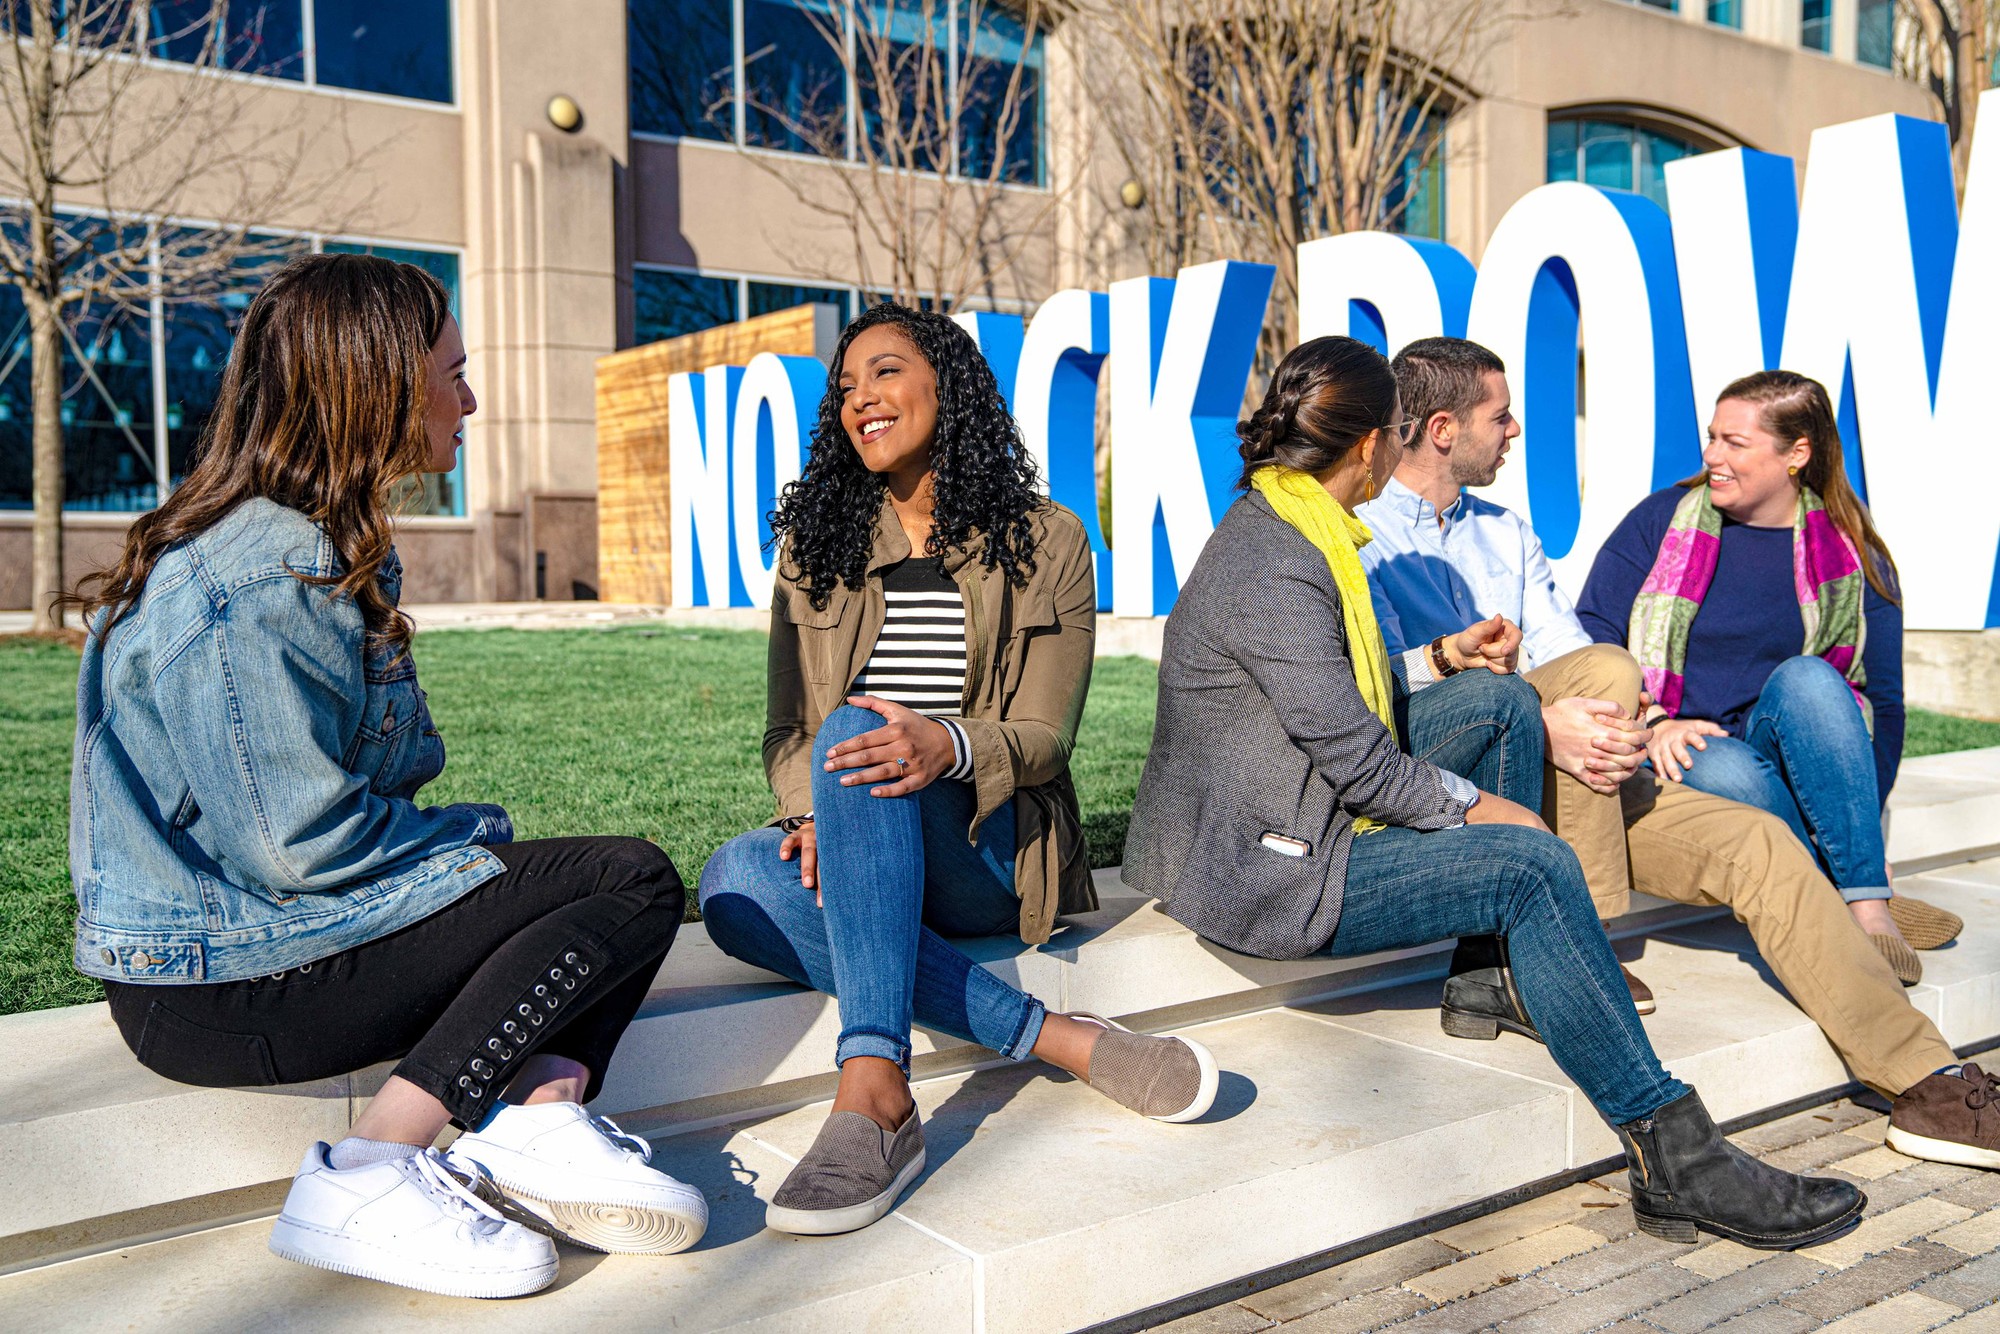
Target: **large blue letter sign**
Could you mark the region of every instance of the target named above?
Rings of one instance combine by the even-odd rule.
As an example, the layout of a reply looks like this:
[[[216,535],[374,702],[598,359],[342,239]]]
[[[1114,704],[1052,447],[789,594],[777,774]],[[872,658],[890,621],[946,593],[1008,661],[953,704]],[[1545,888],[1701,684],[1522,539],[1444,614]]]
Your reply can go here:
[[[1457,249],[1438,241],[1377,232],[1355,232],[1300,244],[1297,255],[1300,301],[1300,336],[1303,341],[1326,335],[1346,335],[1369,343],[1387,356],[1419,339],[1441,336],[1464,337],[1476,274],[1472,264]]]
[[[2000,467],[1987,388],[2000,354],[2000,128],[1978,137],[1959,215],[1942,126],[1883,115],[1816,131],[1801,199],[1790,159],[1741,149],[1679,160],[1665,169],[1673,217],[1639,194],[1557,182],[1528,192],[1498,223],[1478,267],[1441,241],[1360,232],[1306,242],[1298,250],[1301,337],[1346,333],[1390,352],[1427,335],[1467,335],[1502,355],[1525,434],[1490,495],[1532,518],[1565,586],[1577,589],[1607,533],[1643,495],[1698,470],[1703,425],[1727,382],[1779,365],[1821,379],[1835,399],[1849,466],[1901,568],[1906,623],[1913,628],[1970,629],[2000,622]],[[1268,266],[1225,261],[1050,297],[1027,325],[1016,315],[959,315],[987,358],[1054,499],[1080,516],[1098,556],[1099,607],[1138,617],[1166,614],[1234,491],[1239,462],[1234,435],[1274,273]],[[669,391],[674,599],[678,605],[751,605],[767,597],[772,572],[760,550],[775,492],[795,475],[826,371],[810,358],[760,356],[746,371],[722,366],[673,378]],[[1111,546],[1099,523],[1096,418],[1099,371],[1111,366]],[[1991,127],[2000,127],[2000,90],[1981,99]]]
[[[1112,377],[1111,391],[1115,610],[1122,616],[1166,615],[1219,517],[1233,500],[1233,483],[1240,466],[1234,433],[1274,274],[1271,266],[1219,261],[1181,270],[1177,279],[1137,278],[1114,284],[1111,291]]]
[[[730,429],[742,369],[718,365],[705,372],[676,374],[669,381],[670,521],[672,595],[675,606],[718,606],[749,605],[740,576],[734,576],[733,544],[729,540]]]
[[[1503,357],[1523,433],[1519,445],[1526,467],[1504,468],[1489,496],[1530,516],[1559,576],[1570,588],[1580,585],[1596,549],[1638,498],[1699,466],[1699,453],[1669,223],[1663,211],[1644,196],[1557,182],[1531,191],[1503,217],[1482,258],[1466,334]],[[1580,411],[1589,426],[1579,440],[1576,389],[1579,322],[1588,372]]]

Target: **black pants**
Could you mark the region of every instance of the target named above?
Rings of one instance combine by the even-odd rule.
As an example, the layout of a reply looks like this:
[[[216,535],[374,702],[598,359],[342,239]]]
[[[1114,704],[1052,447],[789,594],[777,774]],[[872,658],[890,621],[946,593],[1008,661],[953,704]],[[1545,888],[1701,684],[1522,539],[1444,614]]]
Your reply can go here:
[[[664,851],[635,838],[569,838],[490,847],[506,871],[427,919],[374,941],[274,976],[216,984],[152,985],[106,982],[111,1014],[142,1065],[178,1082],[215,1087],[256,1086],[336,1077],[397,1057],[396,1074],[437,1097],[461,1126],[478,1124],[526,1057],[540,1051],[573,1059],[589,1070],[588,1098],[596,1096],[617,1041],[634,1017],[678,931],[684,908],[683,882]]]

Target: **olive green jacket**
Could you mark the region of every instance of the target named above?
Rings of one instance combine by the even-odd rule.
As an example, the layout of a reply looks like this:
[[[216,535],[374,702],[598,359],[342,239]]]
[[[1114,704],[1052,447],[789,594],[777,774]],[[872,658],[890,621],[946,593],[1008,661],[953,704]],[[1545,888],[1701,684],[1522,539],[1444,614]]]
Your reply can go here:
[[[1035,513],[1035,570],[1019,588],[978,560],[981,538],[945,557],[944,566],[965,599],[967,678],[959,721],[971,747],[976,808],[967,836],[970,841],[986,818],[1013,798],[1020,937],[1032,945],[1049,939],[1056,916],[1097,907],[1069,763],[1088,688],[1094,648],[1096,582],[1087,534],[1073,513],[1050,502]],[[768,720],[762,755],[781,819],[811,810],[811,743],[826,716],[846,702],[850,686],[872,653],[887,613],[880,572],[909,556],[910,544],[886,499],[877,523],[866,581],[858,590],[839,584],[824,609],[814,609],[789,558],[781,559],[775,580],[769,651]]]

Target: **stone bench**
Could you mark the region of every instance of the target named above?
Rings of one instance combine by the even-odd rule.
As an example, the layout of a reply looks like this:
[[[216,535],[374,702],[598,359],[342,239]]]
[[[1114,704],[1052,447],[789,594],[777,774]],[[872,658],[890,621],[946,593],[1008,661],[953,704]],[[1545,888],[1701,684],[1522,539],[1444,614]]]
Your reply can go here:
[[[271,1209],[306,1143],[339,1137],[384,1070],[309,1085],[263,1090],[198,1090],[162,1079],[136,1065],[100,1004],[0,1018],[9,1064],[0,1074],[0,1270]],[[1000,940],[974,943],[979,961],[1056,1008],[1094,1010],[1155,1030],[1276,1011],[1306,1015],[1453,1062],[1497,1062],[1496,1072],[1532,1080],[1559,1103],[1565,1165],[1614,1152],[1605,1130],[1533,1044],[1453,1042],[1436,1029],[1434,978],[1444,971],[1444,946],[1347,959],[1275,963],[1233,954],[1201,941],[1105,873],[1098,872],[1102,909],[1069,922],[1040,949]],[[696,924],[686,930],[631,1031],[598,1106],[654,1134],[685,1135],[828,1097],[837,1015],[832,1001],[724,957]],[[1644,899],[1613,933],[1648,950],[1643,976],[1658,990],[1688,975],[1686,1003],[1667,1000],[1647,1027],[1676,1071],[1716,1091],[1718,1116],[1739,1116],[1846,1081],[1820,1035],[1741,954],[1733,922]],[[1899,869],[1955,865],[2000,843],[2000,749],[1920,760],[1906,764],[1889,820],[1891,854]],[[2000,1036],[2000,948],[1969,940],[1925,959],[1930,975],[1914,995],[1958,1044]],[[986,1063],[991,1054],[927,1032],[917,1034],[918,1074],[937,1077]],[[1913,882],[1987,913],[1983,875],[1938,870]],[[1704,994],[1723,959],[1739,995]]]

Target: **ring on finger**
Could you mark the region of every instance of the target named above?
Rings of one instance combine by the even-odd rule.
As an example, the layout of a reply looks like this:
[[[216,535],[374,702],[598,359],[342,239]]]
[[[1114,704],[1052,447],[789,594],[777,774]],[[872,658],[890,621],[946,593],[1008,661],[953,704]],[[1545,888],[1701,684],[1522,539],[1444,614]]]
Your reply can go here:
[[[909,759],[902,757],[897,757],[894,762],[899,766],[899,768],[906,771],[909,763]]]

